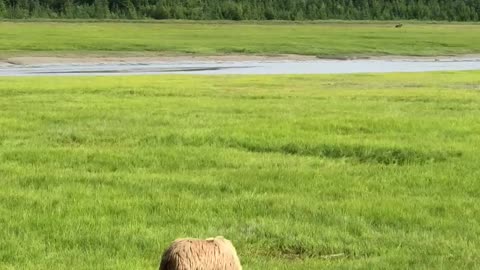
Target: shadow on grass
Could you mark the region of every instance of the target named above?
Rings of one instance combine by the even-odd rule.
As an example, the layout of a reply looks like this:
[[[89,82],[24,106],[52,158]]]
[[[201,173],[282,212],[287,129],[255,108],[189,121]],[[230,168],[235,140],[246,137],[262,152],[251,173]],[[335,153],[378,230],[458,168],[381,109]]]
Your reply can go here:
[[[253,140],[245,141],[233,138],[211,137],[186,137],[171,135],[160,138],[160,143],[172,145],[188,145],[193,146],[212,145],[240,149],[255,153],[277,153],[291,155],[319,157],[333,159],[347,159],[362,163],[372,163],[388,165],[405,165],[422,164],[436,162],[442,162],[454,157],[460,157],[463,153],[456,151],[425,151],[413,149],[406,147],[398,147],[394,146],[388,147],[372,145],[356,145],[325,143],[316,144],[296,143],[290,143],[284,144],[273,142],[268,143]]]
[[[272,152],[295,155],[310,156],[314,156],[335,159],[351,159],[363,163],[376,163],[390,165],[423,164],[429,162],[437,162],[446,161],[449,157],[461,155],[461,153],[445,152],[436,151],[424,152],[407,148],[391,147],[383,147],[364,145],[352,145],[330,144],[309,145],[287,144],[271,147],[246,145],[242,146],[249,151],[254,152]]]

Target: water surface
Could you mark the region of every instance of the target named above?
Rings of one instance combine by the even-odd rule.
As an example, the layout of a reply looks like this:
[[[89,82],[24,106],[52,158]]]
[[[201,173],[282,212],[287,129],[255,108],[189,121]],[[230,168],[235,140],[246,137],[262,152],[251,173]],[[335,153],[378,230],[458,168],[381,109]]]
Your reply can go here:
[[[437,60],[343,60],[275,61],[236,61],[227,62],[205,61],[177,62],[113,63],[52,64],[22,65],[6,64],[0,65],[0,76],[54,76],[113,75],[177,74],[195,74],[216,75],[239,74],[332,74],[410,72],[445,71],[480,70],[480,59],[473,59],[451,60],[447,59]]]

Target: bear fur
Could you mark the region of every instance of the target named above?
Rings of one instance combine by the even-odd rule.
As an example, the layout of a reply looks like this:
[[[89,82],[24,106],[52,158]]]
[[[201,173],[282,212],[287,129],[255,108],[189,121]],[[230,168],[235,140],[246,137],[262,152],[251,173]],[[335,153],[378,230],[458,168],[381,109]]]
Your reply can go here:
[[[236,252],[236,250],[231,242],[220,236],[215,238],[203,239],[178,239],[173,242],[163,254],[160,265],[160,270],[242,270],[241,264]]]

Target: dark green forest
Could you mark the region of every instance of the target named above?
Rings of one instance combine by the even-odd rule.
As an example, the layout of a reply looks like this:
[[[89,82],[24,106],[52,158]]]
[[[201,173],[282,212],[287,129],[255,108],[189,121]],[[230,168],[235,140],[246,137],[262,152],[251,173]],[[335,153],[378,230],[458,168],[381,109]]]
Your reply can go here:
[[[0,18],[14,19],[35,18],[63,18],[96,19],[180,19],[203,20],[319,20],[328,19],[361,20],[413,20],[472,21],[479,21],[480,11],[480,0],[0,0]]]

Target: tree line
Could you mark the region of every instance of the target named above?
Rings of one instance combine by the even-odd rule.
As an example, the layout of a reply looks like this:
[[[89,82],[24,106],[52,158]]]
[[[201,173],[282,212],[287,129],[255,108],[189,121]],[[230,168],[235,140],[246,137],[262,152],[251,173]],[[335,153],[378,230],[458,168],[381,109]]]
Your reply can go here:
[[[479,21],[480,13],[480,0],[0,0],[0,18],[14,19],[35,18],[119,19],[179,19],[202,20],[316,20],[333,19],[356,20],[408,20],[412,19],[423,20],[474,21]]]

